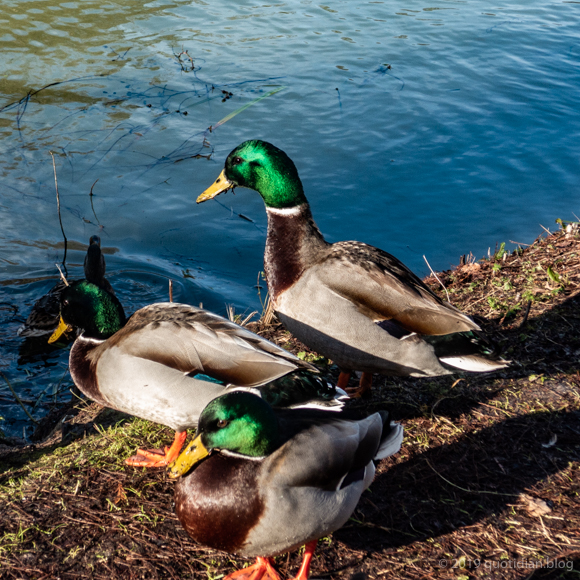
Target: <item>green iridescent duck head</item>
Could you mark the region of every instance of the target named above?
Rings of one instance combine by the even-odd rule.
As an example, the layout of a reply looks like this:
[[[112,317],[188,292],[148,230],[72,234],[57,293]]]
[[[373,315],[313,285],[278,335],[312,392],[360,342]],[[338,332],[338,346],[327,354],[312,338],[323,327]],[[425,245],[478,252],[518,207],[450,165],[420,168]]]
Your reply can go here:
[[[307,202],[297,170],[294,164],[284,151],[267,142],[258,140],[251,140],[243,143],[234,149],[227,157],[224,169],[214,183],[196,199],[198,203],[211,199],[221,193],[238,186],[256,190],[262,196],[266,207],[281,209],[294,207]]]
[[[271,407],[259,397],[248,392],[236,391],[221,396],[211,401],[205,408],[200,416],[196,437],[181,454],[171,467],[170,476],[177,477],[186,473],[197,463],[215,451],[227,451],[255,458],[266,456],[277,448],[279,439],[279,428],[278,421]]]
[[[63,333],[74,329],[88,337],[98,339],[107,339],[123,327],[126,322],[125,314],[122,306],[117,298],[113,294],[86,280],[79,280],[66,287],[61,296],[61,313],[59,326],[51,336],[49,342],[55,342]]]

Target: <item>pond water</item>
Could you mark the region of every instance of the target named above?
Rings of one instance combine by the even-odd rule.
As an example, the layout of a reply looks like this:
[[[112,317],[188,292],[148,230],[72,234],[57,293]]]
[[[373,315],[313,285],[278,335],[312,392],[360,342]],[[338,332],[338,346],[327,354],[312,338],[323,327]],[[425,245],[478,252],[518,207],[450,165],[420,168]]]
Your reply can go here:
[[[142,2],[124,0],[55,2],[51,0],[3,0],[0,15],[0,176],[0,289],[0,368],[36,419],[46,414],[52,402],[69,398],[68,351],[26,341],[15,334],[34,302],[53,285],[58,275],[54,263],[63,260],[63,239],[57,213],[52,151],[57,174],[63,227],[68,240],[67,263],[69,278],[81,278],[85,248],[91,235],[100,234],[106,255],[108,277],[128,312],[167,297],[168,279],[174,280],[174,298],[225,313],[226,302],[241,312],[262,309],[256,286],[262,262],[266,222],[262,201],[256,193],[244,189],[196,207],[195,197],[215,180],[229,151],[246,138],[263,138],[284,149],[297,164],[316,220],[328,240],[359,239],[394,253],[421,276],[428,272],[423,254],[434,269],[446,269],[467,252],[481,258],[501,242],[529,243],[557,218],[572,219],[579,210],[580,103],[580,1],[489,2],[476,0],[332,1],[322,4],[307,0],[271,2],[182,0]],[[0,428],[8,435],[31,435],[31,423],[0,376]]]

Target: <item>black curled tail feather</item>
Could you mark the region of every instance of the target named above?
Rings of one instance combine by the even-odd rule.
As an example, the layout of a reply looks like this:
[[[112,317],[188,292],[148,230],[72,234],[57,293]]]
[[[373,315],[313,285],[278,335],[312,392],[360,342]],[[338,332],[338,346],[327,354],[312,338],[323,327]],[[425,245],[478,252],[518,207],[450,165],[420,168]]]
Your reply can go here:
[[[432,345],[438,358],[472,355],[476,355],[483,356],[492,360],[497,360],[500,356],[500,350],[498,345],[492,341],[481,331],[474,330],[469,331],[437,336],[421,336],[425,341]]]
[[[376,460],[383,459],[397,453],[400,449],[402,442],[404,433],[403,428],[400,424],[390,420],[389,412],[383,411],[379,411],[383,424],[383,431],[382,431],[380,444],[374,458]]]

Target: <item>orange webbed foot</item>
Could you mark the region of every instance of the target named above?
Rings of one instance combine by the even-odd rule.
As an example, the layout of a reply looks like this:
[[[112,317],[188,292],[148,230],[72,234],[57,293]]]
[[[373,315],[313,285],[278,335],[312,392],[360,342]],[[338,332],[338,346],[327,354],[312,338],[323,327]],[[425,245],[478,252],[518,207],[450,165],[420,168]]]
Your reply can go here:
[[[359,382],[359,386],[354,388],[346,388],[345,390],[351,398],[358,398],[370,396],[372,385],[372,373],[363,372]]]
[[[135,467],[165,467],[176,460],[185,442],[187,435],[186,431],[181,432],[176,431],[174,441],[170,447],[166,446],[164,450],[150,450],[138,449],[137,454],[124,460],[126,464]]]
[[[224,580],[280,580],[280,577],[273,567],[271,558],[258,557],[256,559],[256,563],[248,567],[236,571],[228,575]]]
[[[170,463],[167,459],[167,450],[170,449],[166,447],[165,451],[153,449],[152,450],[138,449],[135,455],[130,457],[125,460],[125,464],[135,467],[165,467]]]
[[[305,545],[304,555],[300,570],[296,576],[292,580],[308,580],[311,561],[318,542],[318,540],[314,540]]]

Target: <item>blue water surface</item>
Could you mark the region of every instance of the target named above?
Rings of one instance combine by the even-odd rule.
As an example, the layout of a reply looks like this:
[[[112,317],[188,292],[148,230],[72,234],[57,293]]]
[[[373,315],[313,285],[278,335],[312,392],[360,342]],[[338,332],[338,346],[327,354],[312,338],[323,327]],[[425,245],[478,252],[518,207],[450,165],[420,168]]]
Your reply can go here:
[[[328,240],[358,239],[392,252],[422,276],[428,272],[424,254],[434,269],[447,269],[470,251],[479,259],[503,242],[529,243],[557,218],[572,219],[579,213],[580,81],[579,1],[490,2],[463,0],[384,2],[335,2],[288,1],[260,4],[247,1],[159,0],[140,4],[128,0],[60,2],[4,0],[0,23],[0,46],[3,56],[0,78],[0,173],[1,341],[0,368],[38,420],[54,402],[70,397],[66,350],[28,352],[16,332],[32,305],[57,279],[54,263],[63,260],[63,239],[58,220],[52,159],[54,152],[64,229],[69,241],[67,263],[70,277],[82,277],[82,260],[90,235],[100,234],[106,254],[109,278],[129,313],[152,301],[166,300],[168,279],[174,280],[174,299],[204,306],[223,314],[228,302],[240,312],[262,309],[256,286],[261,272],[266,222],[262,201],[255,192],[243,189],[196,207],[195,198],[216,178],[229,151],[244,139],[267,139],[286,151],[298,166],[315,218]],[[3,382],[0,386],[0,428],[10,435],[30,434],[32,425]]]

